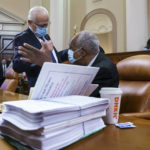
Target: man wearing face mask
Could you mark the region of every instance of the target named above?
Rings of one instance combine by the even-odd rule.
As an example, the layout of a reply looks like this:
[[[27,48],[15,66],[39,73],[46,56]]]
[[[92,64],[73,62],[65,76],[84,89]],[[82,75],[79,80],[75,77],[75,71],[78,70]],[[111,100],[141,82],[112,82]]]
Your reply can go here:
[[[28,28],[22,32],[20,34],[16,35],[14,43],[15,49],[15,51],[13,61],[13,70],[19,73],[25,72],[27,76],[29,87],[34,87],[35,84],[39,74],[41,67],[38,65],[28,62],[26,62],[20,59],[23,56],[18,53],[19,47],[20,46],[24,46],[24,43],[31,45],[39,50],[40,50],[44,42],[50,42],[50,38],[48,34],[46,33],[48,32],[49,18],[48,12],[45,8],[40,6],[35,6],[37,7],[34,7],[29,10],[28,19]],[[51,59],[51,61],[55,63],[59,63],[68,59],[67,50],[66,50],[59,52],[58,53],[53,45],[53,50],[48,52],[47,53],[47,59]],[[40,59],[41,56],[35,58],[36,60]]]
[[[87,31],[82,31],[77,34],[70,40],[68,54],[68,60],[73,64],[87,66],[99,67],[100,69],[97,74],[94,80],[93,79],[93,84],[97,84],[100,86],[90,95],[96,97],[100,97],[99,92],[99,90],[103,87],[118,87],[119,83],[119,78],[117,69],[115,64],[102,52],[101,51],[99,47],[99,41],[97,37],[94,34]],[[34,60],[32,56],[37,55],[36,56],[37,58],[39,54],[37,52],[38,50],[33,47],[29,45],[26,45],[26,48],[20,47],[20,49],[19,53],[27,57],[31,60],[30,61],[37,64],[38,65],[42,66],[42,64],[46,61],[52,61],[47,59],[46,58],[45,60],[44,55],[46,55],[46,52],[53,49],[52,43],[51,42],[51,46],[46,48],[43,47],[43,49],[45,49],[42,54],[43,59],[39,59],[38,62]],[[29,51],[30,50],[32,50],[32,55],[31,57]],[[24,59],[25,61],[27,60],[25,59]]]
[[[97,74],[94,80],[93,79],[93,84],[99,84],[99,86],[91,95],[91,96],[98,97],[100,96],[99,91],[102,87],[118,87],[119,83],[119,77],[118,72],[116,66],[108,57],[103,54],[105,53],[101,53],[99,47],[99,41],[97,37],[94,34],[87,31],[82,31],[73,37],[70,42],[70,48],[68,52],[68,58],[71,63],[78,65],[88,66],[99,67],[100,69]]]

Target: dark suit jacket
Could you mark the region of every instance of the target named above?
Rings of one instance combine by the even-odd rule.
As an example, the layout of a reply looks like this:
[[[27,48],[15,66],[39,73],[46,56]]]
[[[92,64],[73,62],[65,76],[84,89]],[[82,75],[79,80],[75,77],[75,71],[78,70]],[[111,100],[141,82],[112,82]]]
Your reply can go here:
[[[41,48],[41,44],[37,38],[36,37],[34,33],[28,28],[26,30],[17,35],[16,35],[14,43],[15,49],[15,51],[13,61],[13,67],[14,71],[18,72],[19,73],[26,72],[27,77],[29,85],[29,87],[34,87],[39,74],[41,69],[41,67],[34,65],[30,63],[26,62],[20,60],[21,55],[19,54],[18,53],[18,46],[23,46],[23,43],[27,43],[39,49]],[[68,56],[67,51],[69,50],[60,51],[62,52],[57,52],[55,48],[54,49],[55,51],[59,62],[64,61],[68,59]]]
[[[5,79],[3,67],[2,63],[0,63],[0,86],[1,86]],[[6,67],[8,67],[8,64],[6,62]],[[6,71],[6,70],[5,69],[5,71]]]
[[[102,53],[100,52],[97,57],[92,66],[97,67],[101,68],[100,69],[97,74],[94,80],[93,79],[93,84],[99,84],[99,86],[91,95],[91,96],[96,97],[100,97],[99,90],[103,87],[118,87],[119,83],[119,77],[116,65],[106,56]]]
[[[5,78],[3,76],[3,70],[1,62],[0,65],[0,87],[3,82]]]

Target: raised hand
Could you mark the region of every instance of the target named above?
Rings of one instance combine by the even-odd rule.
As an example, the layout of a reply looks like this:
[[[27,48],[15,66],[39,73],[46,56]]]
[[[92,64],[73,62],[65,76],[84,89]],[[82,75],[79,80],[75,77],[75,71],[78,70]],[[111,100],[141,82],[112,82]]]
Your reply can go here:
[[[22,57],[20,58],[21,60],[32,63],[37,65],[42,66],[44,62],[52,62],[51,55],[50,57],[50,53],[53,49],[53,46],[52,41],[47,41],[45,42],[41,42],[42,48],[40,49],[38,49],[26,43],[24,43],[24,48],[23,46],[19,46],[19,50],[18,53],[25,57]]]

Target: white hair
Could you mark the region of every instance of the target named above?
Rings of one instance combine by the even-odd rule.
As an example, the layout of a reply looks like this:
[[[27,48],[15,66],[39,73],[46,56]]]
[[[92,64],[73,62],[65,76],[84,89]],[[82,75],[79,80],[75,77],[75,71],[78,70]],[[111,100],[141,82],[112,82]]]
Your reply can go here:
[[[91,32],[84,30],[85,31],[81,31],[77,40],[77,48],[83,48],[87,50],[90,54],[97,54],[95,53],[99,52],[99,41],[96,35]]]
[[[39,6],[34,6],[36,7],[32,7],[29,11],[28,16],[28,20],[30,20],[35,21],[35,17],[36,15],[39,11],[43,13],[48,15],[48,11],[45,7]]]

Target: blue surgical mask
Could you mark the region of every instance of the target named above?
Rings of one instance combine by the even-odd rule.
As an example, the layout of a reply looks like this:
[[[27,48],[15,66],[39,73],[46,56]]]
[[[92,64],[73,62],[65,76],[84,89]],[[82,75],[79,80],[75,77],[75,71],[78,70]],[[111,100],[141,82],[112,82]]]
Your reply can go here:
[[[37,34],[41,37],[45,36],[46,35],[48,31],[48,27],[44,28],[43,28],[39,26],[37,26],[36,29],[36,34]]]
[[[78,57],[80,58],[75,59],[74,57],[74,53],[75,53],[80,50],[81,50],[81,48],[75,51],[72,51],[70,48],[68,51],[68,60],[71,61],[69,62],[73,64],[75,62],[82,58],[83,56]]]
[[[77,61],[74,57],[74,51],[73,51],[69,49],[68,52],[68,58],[69,62],[73,64],[76,60]]]

